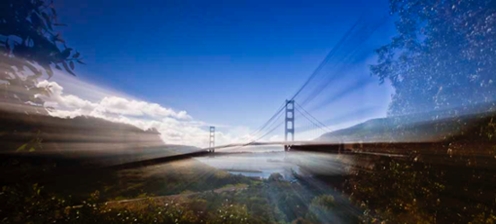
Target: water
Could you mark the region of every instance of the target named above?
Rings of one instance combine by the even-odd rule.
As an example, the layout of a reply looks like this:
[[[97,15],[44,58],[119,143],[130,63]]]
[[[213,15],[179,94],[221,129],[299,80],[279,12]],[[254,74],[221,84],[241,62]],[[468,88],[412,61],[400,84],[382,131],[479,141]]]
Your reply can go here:
[[[353,161],[347,156],[341,155],[306,152],[284,152],[282,148],[265,147],[253,147],[247,150],[242,150],[248,153],[215,156],[198,158],[198,160],[210,166],[227,171],[233,174],[239,174],[250,177],[267,178],[273,173],[279,173],[287,180],[291,181],[295,179],[293,174],[304,175],[322,174],[329,175],[340,175],[349,172],[351,165]]]
[[[299,172],[299,167],[295,164],[291,163],[286,160],[285,152],[270,152],[238,154],[217,156],[210,157],[198,158],[201,162],[216,168],[227,171],[233,174],[239,174],[251,177],[268,178],[273,173],[280,173],[285,179],[290,180],[293,178],[292,172]]]

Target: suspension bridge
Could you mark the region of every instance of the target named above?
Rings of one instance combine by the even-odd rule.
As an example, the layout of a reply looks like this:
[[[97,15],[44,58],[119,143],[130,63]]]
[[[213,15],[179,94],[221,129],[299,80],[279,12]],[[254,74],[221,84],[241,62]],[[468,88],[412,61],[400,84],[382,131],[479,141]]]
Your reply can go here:
[[[255,131],[249,134],[250,139],[243,142],[217,145],[216,127],[212,126],[208,127],[208,147],[202,148],[196,151],[182,154],[117,165],[115,168],[124,168],[148,165],[189,158],[236,153],[236,150],[251,146],[281,146],[286,151],[309,151],[331,153],[346,153],[374,155],[392,157],[407,157],[408,155],[366,151],[353,149],[358,144],[360,148],[369,147],[374,148],[383,143],[355,143],[325,141],[315,135],[316,140],[295,140],[295,136],[308,130],[319,131],[321,135],[332,131],[329,126],[350,118],[361,112],[368,112],[367,106],[364,110],[363,105],[353,104],[354,109],[344,114],[338,114],[341,108],[336,108],[335,103],[365,88],[365,86],[378,80],[360,78],[350,83],[342,83],[341,78],[345,77],[349,71],[355,69],[355,65],[364,61],[374,52],[375,48],[367,48],[367,40],[386,22],[389,15],[381,18],[364,20],[363,17],[357,20],[345,33],[331,49],[325,57],[292,96],[287,98],[270,118]],[[334,108],[325,114],[320,113],[321,117],[325,116],[334,115],[332,119],[324,121],[318,119],[315,112],[323,109],[332,104]],[[282,128],[284,140],[274,141],[266,140],[269,135]],[[422,143],[399,143],[406,145],[414,144],[414,147],[423,147]],[[300,123],[308,126],[296,126],[296,122]],[[327,91],[330,89],[335,91]]]
[[[284,123],[284,141],[257,141],[262,138],[245,143],[238,143],[215,146],[215,127],[210,125],[209,140],[209,147],[204,149],[209,152],[215,152],[215,150],[233,148],[239,148],[249,146],[260,146],[279,145],[284,146],[284,151],[289,151],[293,148],[298,148],[302,146],[320,146],[325,145],[333,147],[340,151],[344,147],[342,143],[315,140],[303,141],[295,141],[295,118],[296,116],[295,111],[299,113],[304,118],[311,123],[317,128],[321,129],[324,133],[330,131],[325,125],[306,110],[294,100],[286,100],[282,110],[279,110],[277,116],[281,114],[285,114]],[[280,124],[275,126],[276,128],[282,125]],[[270,130],[269,134],[274,130]],[[263,137],[267,135],[266,133]]]
[[[363,61],[374,50],[365,46],[368,40],[382,25],[386,23],[388,16],[384,17],[365,21],[363,17],[359,19],[349,28],[305,81],[290,98],[287,99],[267,121],[258,129],[248,136],[255,136],[247,142],[222,145],[215,145],[215,127],[210,127],[209,138],[209,146],[201,150],[213,153],[217,150],[230,150],[248,146],[261,145],[281,145],[287,151],[304,146],[327,146],[335,149],[340,150],[345,146],[340,142],[329,142],[316,140],[308,141],[295,141],[296,130],[295,121],[297,116],[310,123],[307,127],[298,127],[300,132],[311,130],[319,131],[323,134],[331,131],[325,123],[318,119],[312,113],[336,102],[365,87],[372,80],[359,80],[348,85],[340,83],[340,89],[335,85],[339,79],[349,71],[353,69],[353,65],[359,61]],[[284,123],[284,141],[264,141],[265,138],[275,131],[281,128]],[[340,90],[331,94],[323,96],[319,103],[310,104],[330,87]],[[361,109],[348,114],[343,116],[350,116]]]
[[[322,151],[334,153],[349,152],[352,145],[339,142],[332,142],[317,140],[302,141],[296,140],[297,130],[301,133],[310,130],[319,131],[323,134],[331,131],[326,124],[333,120],[321,121],[313,113],[337,102],[363,88],[372,81],[376,82],[376,80],[366,80],[360,79],[356,82],[348,83],[342,83],[340,78],[346,76],[349,71],[355,69],[356,64],[364,61],[375,49],[365,46],[368,40],[387,20],[388,16],[375,19],[368,19],[360,18],[352,25],[331,49],[325,57],[292,96],[287,98],[270,118],[257,129],[247,136],[252,136],[248,141],[222,145],[217,145],[216,127],[212,126],[208,128],[208,147],[203,148],[196,151],[182,154],[139,161],[112,166],[116,169],[142,166],[190,158],[228,153],[235,153],[235,150],[250,146],[281,146],[286,151],[300,150],[307,151]],[[284,141],[266,141],[266,137],[283,127]],[[342,121],[365,109],[359,108],[342,116],[334,116],[334,120]],[[304,124],[307,120],[307,126],[296,126],[295,121]],[[330,89],[337,90],[332,93],[325,92]],[[340,108],[333,108],[333,113]],[[328,112],[323,116],[329,116]],[[321,101],[315,103],[316,99]]]

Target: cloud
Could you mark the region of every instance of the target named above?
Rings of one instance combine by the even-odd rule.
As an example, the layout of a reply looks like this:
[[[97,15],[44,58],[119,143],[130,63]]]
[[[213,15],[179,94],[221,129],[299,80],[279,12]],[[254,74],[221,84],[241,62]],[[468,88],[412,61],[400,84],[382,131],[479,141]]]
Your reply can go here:
[[[177,112],[169,108],[165,108],[155,103],[151,103],[143,101],[131,100],[122,97],[114,96],[108,96],[96,103],[82,99],[77,96],[68,94],[63,94],[63,87],[57,83],[45,80],[38,83],[37,87],[49,88],[52,93],[48,96],[40,95],[36,96],[41,98],[46,102],[44,106],[50,106],[59,109],[80,109],[80,112],[89,112],[89,114],[94,110],[98,109],[100,112],[118,115],[141,116],[148,116],[156,118],[163,117],[173,117],[179,119],[190,119],[191,117],[184,111]]]
[[[180,119],[191,119],[191,117],[184,111],[175,112],[174,110],[160,106],[159,104],[154,103],[150,103],[142,101],[130,100],[124,98],[113,96],[109,97],[104,97],[99,104],[108,112],[117,114],[137,116],[149,116],[157,118],[160,117],[174,117]]]
[[[50,96],[38,95],[37,97],[41,98],[46,102],[44,106],[48,106],[56,108],[75,108],[83,110],[90,110],[94,109],[97,105],[86,100],[81,99],[73,95],[63,95],[63,88],[58,83],[54,82],[49,82],[45,80],[41,82],[36,86],[50,89],[51,94]]]
[[[174,144],[191,145],[204,148],[208,146],[209,142],[209,137],[208,124],[204,122],[195,120],[185,111],[177,111],[171,108],[167,108],[155,103],[131,99],[122,96],[97,93],[93,94],[92,100],[84,99],[74,94],[65,94],[63,87],[56,82],[44,80],[38,83],[38,87],[42,87],[50,89],[51,93],[49,96],[41,95],[36,95],[45,101],[44,106],[55,108],[48,113],[53,116],[64,118],[73,118],[79,116],[88,116],[100,118],[114,122],[118,122],[133,125],[144,130],[154,128],[161,133],[161,137],[166,144]],[[243,127],[231,127],[230,130],[218,130],[216,133],[216,145],[227,144],[235,142],[243,142],[249,139],[250,129]],[[86,88],[85,91],[93,91],[93,88]],[[99,98],[93,96],[100,96],[100,100]]]

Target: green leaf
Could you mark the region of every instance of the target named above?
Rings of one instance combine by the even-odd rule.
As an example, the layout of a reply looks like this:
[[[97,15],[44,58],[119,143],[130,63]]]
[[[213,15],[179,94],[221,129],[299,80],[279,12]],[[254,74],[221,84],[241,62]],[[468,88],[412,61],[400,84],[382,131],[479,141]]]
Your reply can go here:
[[[72,71],[73,69],[74,71],[74,62],[72,61],[71,60],[69,64]]]
[[[67,48],[65,49],[61,52],[60,56],[62,60],[67,59],[69,57],[72,50],[72,48]]]
[[[52,6],[51,11],[55,18],[57,15],[56,11]]]
[[[24,151],[28,144],[29,143],[26,143],[22,145],[16,149],[16,152],[19,152]]]
[[[44,19],[47,26],[49,30],[53,30],[52,25],[52,24],[49,17],[47,13],[43,12],[41,13],[43,14],[41,14],[43,18]]]
[[[51,66],[43,66],[46,72],[50,79],[53,75],[53,72],[51,68],[49,67]]]
[[[53,41],[54,42],[58,40],[60,36],[60,33],[58,33],[56,34],[51,36],[51,41]]]
[[[6,46],[7,53],[10,54],[11,53],[11,49],[9,41],[9,38],[7,38],[5,42],[6,43],[5,47]]]
[[[68,64],[64,61],[63,60],[62,64],[65,70],[72,75],[75,76],[75,75],[71,69],[69,68]]]

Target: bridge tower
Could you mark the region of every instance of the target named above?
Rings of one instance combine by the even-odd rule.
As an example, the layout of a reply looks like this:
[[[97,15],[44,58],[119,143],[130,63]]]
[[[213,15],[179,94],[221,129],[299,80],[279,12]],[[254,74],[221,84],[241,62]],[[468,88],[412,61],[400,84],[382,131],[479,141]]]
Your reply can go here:
[[[294,100],[286,100],[285,117],[285,140],[287,143],[288,139],[288,134],[291,134],[291,141],[294,141],[294,128],[295,112],[294,114],[295,109],[294,104]],[[290,147],[289,145],[285,145],[285,151],[289,151]]]
[[[211,152],[215,152],[215,148],[214,150],[215,144],[215,128],[214,126],[210,126],[209,144],[209,151]]]

